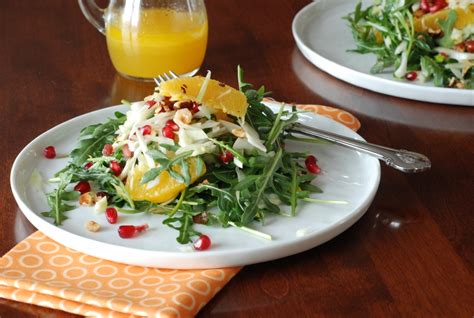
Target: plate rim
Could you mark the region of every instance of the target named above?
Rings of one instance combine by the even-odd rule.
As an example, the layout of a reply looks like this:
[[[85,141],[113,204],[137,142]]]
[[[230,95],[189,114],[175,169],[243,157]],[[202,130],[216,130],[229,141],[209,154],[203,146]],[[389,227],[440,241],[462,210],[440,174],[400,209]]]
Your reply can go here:
[[[341,1],[321,0],[316,0],[300,9],[293,19],[292,24],[292,33],[298,48],[308,61],[325,72],[332,76],[356,86],[387,95],[426,102],[459,106],[469,106],[474,107],[474,90],[462,90],[451,88],[418,85],[382,78],[371,74],[358,71],[333,61],[319,54],[308,45],[304,40],[299,29],[304,28],[303,20],[305,16],[310,14],[318,9],[323,3],[332,6],[339,5]],[[348,0],[355,5],[358,0]]]
[[[125,106],[115,105],[86,113],[72,118],[49,129],[32,140],[22,149],[13,162],[10,174],[10,184],[13,195],[21,211],[37,230],[41,231],[44,235],[65,246],[86,254],[111,261],[130,265],[165,268],[182,269],[203,269],[242,266],[278,259],[300,253],[311,248],[316,247],[339,235],[352,225],[363,216],[371,204],[377,192],[380,183],[381,173],[380,162],[373,157],[375,178],[370,190],[364,201],[348,215],[313,235],[309,234],[291,241],[282,243],[278,247],[280,248],[289,245],[297,246],[286,253],[276,252],[272,249],[268,250],[268,246],[261,246],[257,248],[247,248],[218,251],[183,252],[155,251],[117,245],[96,240],[70,232],[47,221],[29,207],[20,194],[19,175],[20,165],[31,148],[48,135],[53,134],[55,130],[81,120],[85,117],[92,116],[97,113],[109,111],[111,115]],[[236,262],[232,256],[243,252],[254,255],[254,261],[250,262],[246,261]],[[361,136],[344,125],[324,116],[311,114],[317,118],[329,121],[358,136],[363,139]],[[112,255],[117,253],[125,253],[133,260],[122,262]],[[213,254],[219,254],[220,262],[210,263],[204,260]],[[94,244],[95,249],[83,248],[89,244]],[[159,263],[154,266],[149,263],[155,262],[159,258]],[[136,256],[140,257],[142,261],[136,261]],[[173,261],[167,260],[171,254]],[[278,257],[272,256],[278,253]],[[180,265],[176,264],[177,259]]]

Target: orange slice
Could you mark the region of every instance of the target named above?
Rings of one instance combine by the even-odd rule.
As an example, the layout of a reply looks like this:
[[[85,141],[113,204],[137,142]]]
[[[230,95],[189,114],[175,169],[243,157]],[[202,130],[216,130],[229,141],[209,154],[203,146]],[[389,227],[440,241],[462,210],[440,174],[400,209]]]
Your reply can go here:
[[[164,171],[154,180],[144,184],[139,184],[145,172],[150,168],[137,165],[127,179],[125,187],[132,199],[132,200],[137,201],[146,200],[155,203],[162,203],[174,199],[182,191],[186,188],[186,185],[171,177],[167,171]],[[191,178],[191,183],[193,183],[200,177],[205,174],[206,170],[204,163],[203,168],[199,175],[196,167],[198,158],[193,157],[186,160],[188,164]],[[180,167],[176,166],[173,166],[173,170],[180,172]]]
[[[426,32],[424,31],[436,32],[440,31],[439,22],[446,19],[448,14],[451,10],[455,10],[457,14],[457,18],[454,27],[457,29],[463,29],[470,24],[474,24],[474,5],[472,4],[467,8],[445,9],[434,13],[426,14],[420,17],[414,19],[415,29],[416,32]]]
[[[215,80],[210,79],[208,83],[205,93],[200,102],[217,111],[221,111],[227,114],[242,118],[246,113],[248,106],[246,96],[241,92],[227,85]],[[181,78],[174,79],[161,83],[160,88],[160,94],[171,97],[177,100],[191,100],[196,101],[202,86],[206,78],[198,76],[195,77]]]

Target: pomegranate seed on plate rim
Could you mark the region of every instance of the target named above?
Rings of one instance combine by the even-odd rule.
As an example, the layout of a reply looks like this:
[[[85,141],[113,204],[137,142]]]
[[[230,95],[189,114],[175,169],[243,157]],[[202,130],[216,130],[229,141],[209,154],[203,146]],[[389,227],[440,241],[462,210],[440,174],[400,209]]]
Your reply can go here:
[[[121,225],[118,229],[118,233],[120,237],[125,239],[134,237],[140,233],[144,232],[145,231],[149,228],[148,224],[144,224],[142,225],[137,225],[139,226],[131,225]]]
[[[110,207],[106,209],[105,213],[107,221],[111,224],[113,224],[117,223],[118,219],[118,214],[116,209],[112,207]]]
[[[305,165],[307,169],[310,173],[316,174],[320,173],[321,169],[320,168],[317,164],[317,160],[315,156],[311,155],[309,155],[305,160]]]
[[[418,75],[416,71],[411,71],[413,72],[410,72],[406,74],[405,73],[405,78],[410,81],[413,81],[417,79],[417,75]]]
[[[193,245],[194,249],[201,251],[209,249],[211,245],[211,242],[210,238],[206,235],[202,234],[198,239],[194,241]]]
[[[48,146],[44,148],[43,153],[46,158],[51,159],[55,158],[56,156],[56,152],[54,147],[52,146]]]

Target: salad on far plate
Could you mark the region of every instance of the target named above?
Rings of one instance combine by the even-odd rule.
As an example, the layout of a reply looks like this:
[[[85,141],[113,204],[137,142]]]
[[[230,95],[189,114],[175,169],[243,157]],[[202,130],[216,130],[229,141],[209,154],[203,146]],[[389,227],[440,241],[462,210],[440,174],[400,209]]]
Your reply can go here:
[[[182,244],[192,243],[195,250],[207,250],[211,245],[211,238],[193,228],[193,223],[227,227],[231,226],[271,240],[269,235],[252,229],[253,221],[265,222],[265,215],[272,214],[296,215],[298,201],[344,203],[339,201],[325,201],[309,197],[313,193],[321,193],[321,189],[312,183],[321,170],[314,155],[286,150],[285,141],[299,138],[289,133],[289,129],[298,119],[298,110],[282,105],[276,114],[261,102],[266,93],[264,87],[256,90],[242,80],[243,72],[238,68],[238,90],[210,78],[210,72],[204,77],[177,78],[164,82],[143,101],[131,103],[124,101],[130,107],[126,114],[116,113],[114,118],[82,129],[77,146],[69,155],[69,163],[49,180],[56,183],[54,190],[47,194],[50,210],[41,214],[60,226],[78,204],[90,207],[98,213],[104,213],[104,221],[117,225],[118,235],[124,239],[136,236],[148,229],[148,224],[122,224],[120,214],[151,213],[165,215],[163,224],[177,230],[177,241]],[[44,148],[44,155],[52,160],[55,156],[55,145]],[[85,225],[90,232],[100,231],[100,224],[92,221]]]
[[[363,8],[361,3],[357,3],[356,9],[344,18],[349,22],[357,48],[351,51],[364,54],[371,53],[377,55],[377,60],[370,73],[380,73],[388,70],[392,71],[395,78],[411,81],[432,81],[435,86],[462,89],[474,89],[474,0],[374,0],[372,5]]]

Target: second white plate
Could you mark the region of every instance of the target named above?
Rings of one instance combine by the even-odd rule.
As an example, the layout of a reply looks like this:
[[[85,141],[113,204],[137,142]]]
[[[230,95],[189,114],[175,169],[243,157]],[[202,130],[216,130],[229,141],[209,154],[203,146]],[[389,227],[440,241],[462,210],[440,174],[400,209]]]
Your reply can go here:
[[[293,20],[292,31],[297,45],[301,52],[309,61],[322,70],[337,78],[357,86],[381,93],[394,96],[427,102],[469,106],[474,106],[474,90],[466,90],[436,87],[431,83],[412,82],[408,83],[395,79],[390,72],[375,75],[370,73],[370,69],[376,60],[376,56],[369,54],[360,54],[347,51],[356,48],[348,23],[342,17],[353,11],[359,0],[320,0],[309,4],[300,11]],[[373,0],[364,0],[361,4],[365,7],[373,3]]]

